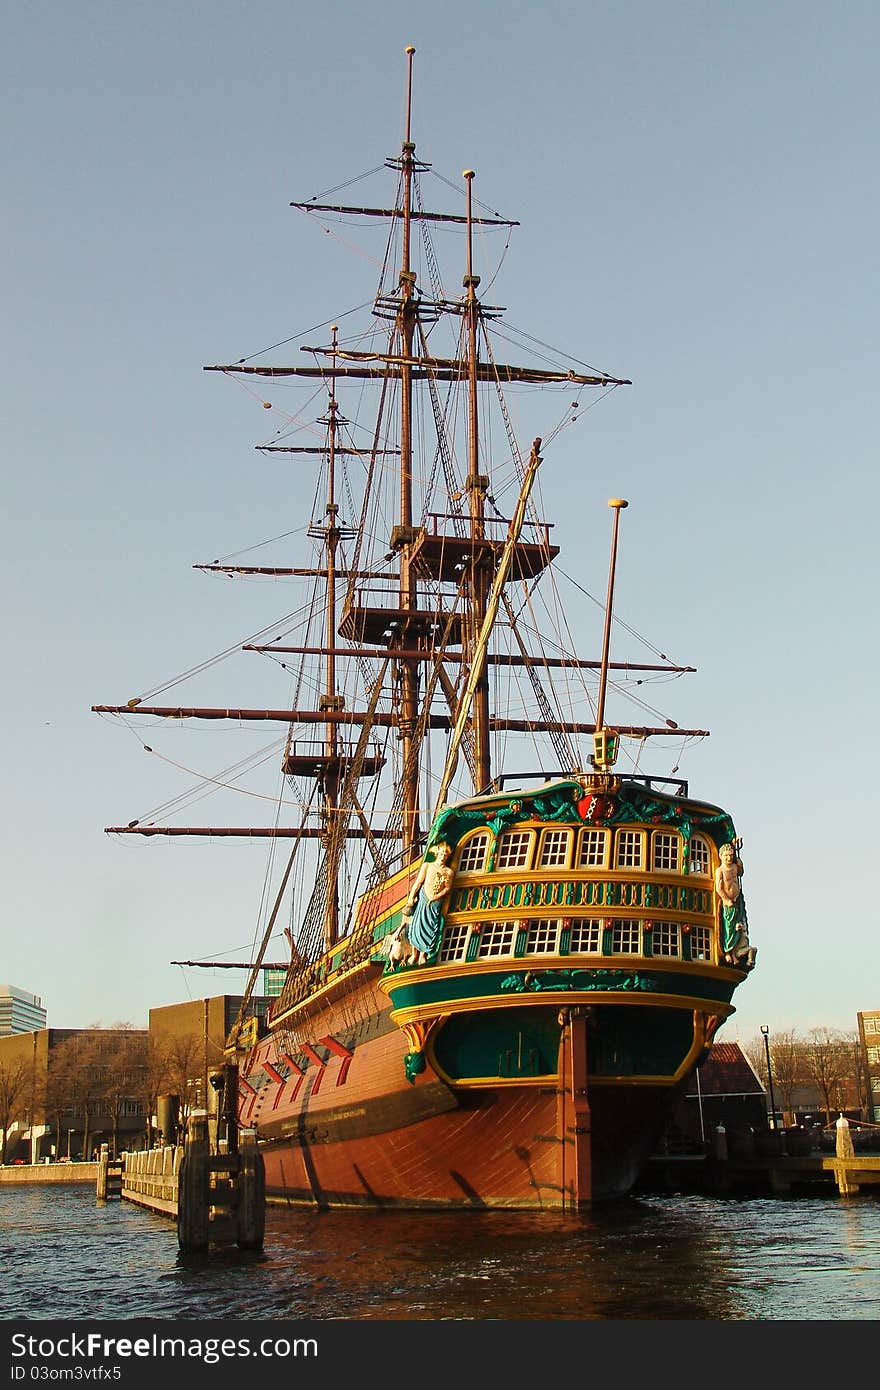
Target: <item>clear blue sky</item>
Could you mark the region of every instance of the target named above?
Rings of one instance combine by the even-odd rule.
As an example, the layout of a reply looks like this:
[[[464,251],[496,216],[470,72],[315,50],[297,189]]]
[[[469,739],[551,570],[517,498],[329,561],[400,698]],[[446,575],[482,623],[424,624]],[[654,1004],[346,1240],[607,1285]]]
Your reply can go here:
[[[498,293],[517,325],[635,383],[586,415],[565,477],[542,479],[568,568],[594,593],[604,592],[608,496],[627,496],[616,608],[695,675],[664,692],[672,718],[713,730],[682,766],[693,794],[726,806],[744,838],[745,887],[759,967],[738,992],[726,1039],[769,1027],[855,1026],[856,1010],[880,1004],[876,938],[877,442],[878,57],[880,9],[861,0],[830,7],[815,0],[502,4],[482,0],[366,5],[34,0],[4,16],[2,189],[3,193],[3,943],[0,978],[42,995],[53,1026],[146,1022],[148,1007],[230,988],[229,974],[178,970],[169,960],[249,950],[265,871],[265,844],[106,837],[103,825],[130,821],[192,783],[166,760],[203,772],[232,763],[255,739],[236,730],[216,752],[216,730],[155,730],[156,756],[128,731],[90,713],[90,704],[121,702],[243,639],[292,607],[289,591],[229,583],[190,569],[296,525],[285,471],[252,450],[267,429],[256,399],[201,367],[252,353],[368,298],[374,281],[353,256],[330,257],[313,226],[287,206],[382,163],[401,143],[405,45],[416,45],[415,130],[419,153],[451,180],[474,166],[481,199],[520,221]],[[210,676],[203,691],[231,705],[272,698],[258,657]],[[207,799],[193,819],[224,820]]]

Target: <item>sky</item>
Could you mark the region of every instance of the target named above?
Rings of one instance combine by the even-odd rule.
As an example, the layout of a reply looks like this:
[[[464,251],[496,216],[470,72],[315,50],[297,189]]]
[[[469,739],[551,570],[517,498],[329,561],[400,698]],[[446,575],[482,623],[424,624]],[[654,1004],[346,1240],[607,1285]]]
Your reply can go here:
[[[478,197],[519,222],[497,292],[517,325],[632,383],[585,414],[559,475],[541,478],[568,567],[593,594],[605,592],[608,497],[626,496],[614,610],[696,674],[664,694],[678,723],[711,729],[682,768],[693,795],[725,806],[743,838],[744,888],[757,961],[719,1038],[750,1040],[759,1029],[855,1028],[857,1010],[880,1007],[875,886],[878,499],[876,426],[878,210],[876,62],[880,9],[857,0],[831,7],[813,0],[623,0],[504,5],[477,0],[359,6],[338,3],[34,0],[4,16],[2,189],[3,648],[2,979],[40,995],[53,1027],[146,1023],[150,1007],[232,990],[231,972],[186,970],[170,961],[249,952],[266,875],[266,843],[106,836],[104,832],[179,794],[214,758],[208,729],[157,730],[157,757],[143,753],[147,735],[92,714],[93,703],[121,703],[245,639],[289,610],[289,596],[262,585],[236,586],[191,567],[291,530],[291,485],[255,448],[267,432],[258,397],[203,369],[296,335],[371,294],[374,274],[350,247],[329,247],[289,203],[339,185],[400,151],[406,46],[415,45],[414,130],[419,154],[451,181],[476,168]],[[225,704],[273,703],[263,669],[212,667],[210,693]],[[234,731],[219,758],[232,764],[244,732]]]

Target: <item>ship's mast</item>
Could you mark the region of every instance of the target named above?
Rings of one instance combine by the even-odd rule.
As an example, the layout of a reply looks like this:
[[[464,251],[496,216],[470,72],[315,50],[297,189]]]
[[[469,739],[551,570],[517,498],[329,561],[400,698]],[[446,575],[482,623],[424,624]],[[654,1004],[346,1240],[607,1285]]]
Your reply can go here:
[[[414,611],[417,605],[416,590],[410,562],[410,545],[412,537],[412,438],[413,379],[411,365],[417,310],[416,277],[411,267],[412,192],[415,146],[411,139],[412,73],[414,47],[409,46],[406,51],[408,57],[405,136],[401,151],[402,189],[402,263],[399,277],[400,299],[397,328],[405,361],[401,368],[401,398],[400,523],[404,543],[400,550],[399,592],[401,610]],[[418,712],[418,683],[419,663],[403,659],[399,661],[400,685],[400,731],[402,770],[402,847],[405,860],[412,854],[420,833],[418,806],[419,798],[419,770],[414,742]],[[405,646],[405,632],[400,640]]]
[[[468,660],[474,662],[486,612],[489,576],[484,565],[478,563],[479,543],[485,536],[485,499],[489,480],[479,470],[480,450],[478,406],[478,333],[480,306],[475,292],[481,278],[473,273],[473,245],[472,194],[473,170],[465,170],[467,197],[467,268],[463,283],[466,293],[465,315],[467,339],[468,399],[468,469],[466,488],[468,495],[472,542],[471,575],[471,602],[466,627]],[[491,779],[489,731],[489,686],[487,665],[481,661],[472,704],[472,729],[475,791],[480,792],[487,787]]]
[[[336,692],[336,662],[335,651],[336,629],[336,556],[341,533],[337,524],[338,508],[335,499],[335,454],[339,421],[335,387],[335,354],[332,360],[328,413],[326,419],[328,444],[327,453],[328,482],[327,487],[326,522],[323,530],[326,572],[326,620],[325,693],[320,703],[329,715],[342,707],[343,702]],[[336,831],[339,800],[339,726],[328,718],[325,728],[325,755],[328,772],[324,782],[323,825],[325,833],[325,853],[330,853],[330,842]],[[338,937],[339,903],[337,879],[334,875],[328,882],[324,924],[325,949],[329,949]],[[333,325],[331,330],[333,347],[337,345],[338,326]]]

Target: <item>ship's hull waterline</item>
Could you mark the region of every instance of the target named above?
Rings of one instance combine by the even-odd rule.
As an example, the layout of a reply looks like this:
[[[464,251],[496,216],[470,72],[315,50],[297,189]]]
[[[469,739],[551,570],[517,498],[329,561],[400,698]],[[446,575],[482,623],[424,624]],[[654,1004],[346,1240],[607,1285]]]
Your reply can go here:
[[[242,1105],[241,1122],[256,1127],[265,1164],[267,1200],[322,1208],[347,1207],[418,1209],[477,1208],[572,1210],[629,1193],[656,1144],[715,1022],[711,1015],[685,1008],[653,1007],[658,1036],[671,1029],[681,1056],[664,1077],[593,1075],[578,1077],[578,1049],[603,1055],[601,1031],[613,1013],[612,1030],[618,1040],[626,1033],[625,1011],[645,1007],[598,997],[587,1005],[552,999],[530,1008],[531,1038],[558,1038],[554,1070],[526,1077],[498,1076],[455,1081],[443,1073],[436,1060],[443,1051],[443,1024],[437,1023],[436,1045],[428,1045],[425,1068],[410,1081],[406,1076],[407,1036],[390,1018],[388,1005],[374,985],[346,1002],[346,1017],[363,1008],[360,1024],[346,1030],[332,1010],[313,1020],[312,1035],[346,1037],[348,1057],[327,1055],[326,1065],[253,1089]],[[512,1010],[508,1032],[512,1047],[498,1057],[498,1071],[536,1064],[533,1057],[508,1055],[523,1039]],[[266,1039],[257,1051],[280,1077],[285,1053],[277,1041]],[[250,1076],[261,1074],[257,1056]]]

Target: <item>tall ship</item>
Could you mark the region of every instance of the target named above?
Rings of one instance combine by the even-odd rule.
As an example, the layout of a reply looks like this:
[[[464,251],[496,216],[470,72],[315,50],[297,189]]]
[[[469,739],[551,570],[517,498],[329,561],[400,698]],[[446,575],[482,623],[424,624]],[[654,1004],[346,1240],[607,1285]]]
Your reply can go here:
[[[579,1209],[629,1192],[754,963],[742,890],[741,838],[728,811],[692,796],[676,765],[656,777],[640,770],[646,747],[679,748],[708,731],[680,727],[645,703],[645,685],[689,672],[657,652],[649,663],[614,660],[613,595],[627,500],[580,520],[583,562],[601,574],[593,658],[577,655],[571,631],[590,610],[586,591],[561,568],[551,526],[538,508],[540,468],[578,469],[568,430],[582,408],[631,382],[565,355],[512,326],[475,269],[477,249],[494,246],[497,269],[516,224],[477,201],[473,170],[450,183],[417,156],[412,130],[413,48],[407,49],[401,151],[384,162],[389,194],[376,204],[324,195],[292,205],[336,234],[340,222],[388,230],[377,281],[362,317],[341,308],[295,352],[207,367],[260,392],[302,387],[302,398],[262,450],[313,470],[316,504],[305,528],[311,551],[299,564],[200,566],[231,576],[266,575],[303,583],[308,595],[282,632],[247,647],[275,661],[294,697],[271,708],[160,705],[141,698],[92,710],[133,719],[276,721],[283,733],[282,794],[272,823],[261,828],[130,822],[111,834],[212,836],[261,835],[285,848],[226,1050],[237,1071],[239,1126],[256,1132],[268,1199],[330,1207]],[[266,1014],[254,1009],[261,973],[271,964],[284,979]],[[445,237],[458,261],[448,279],[438,247]]]

